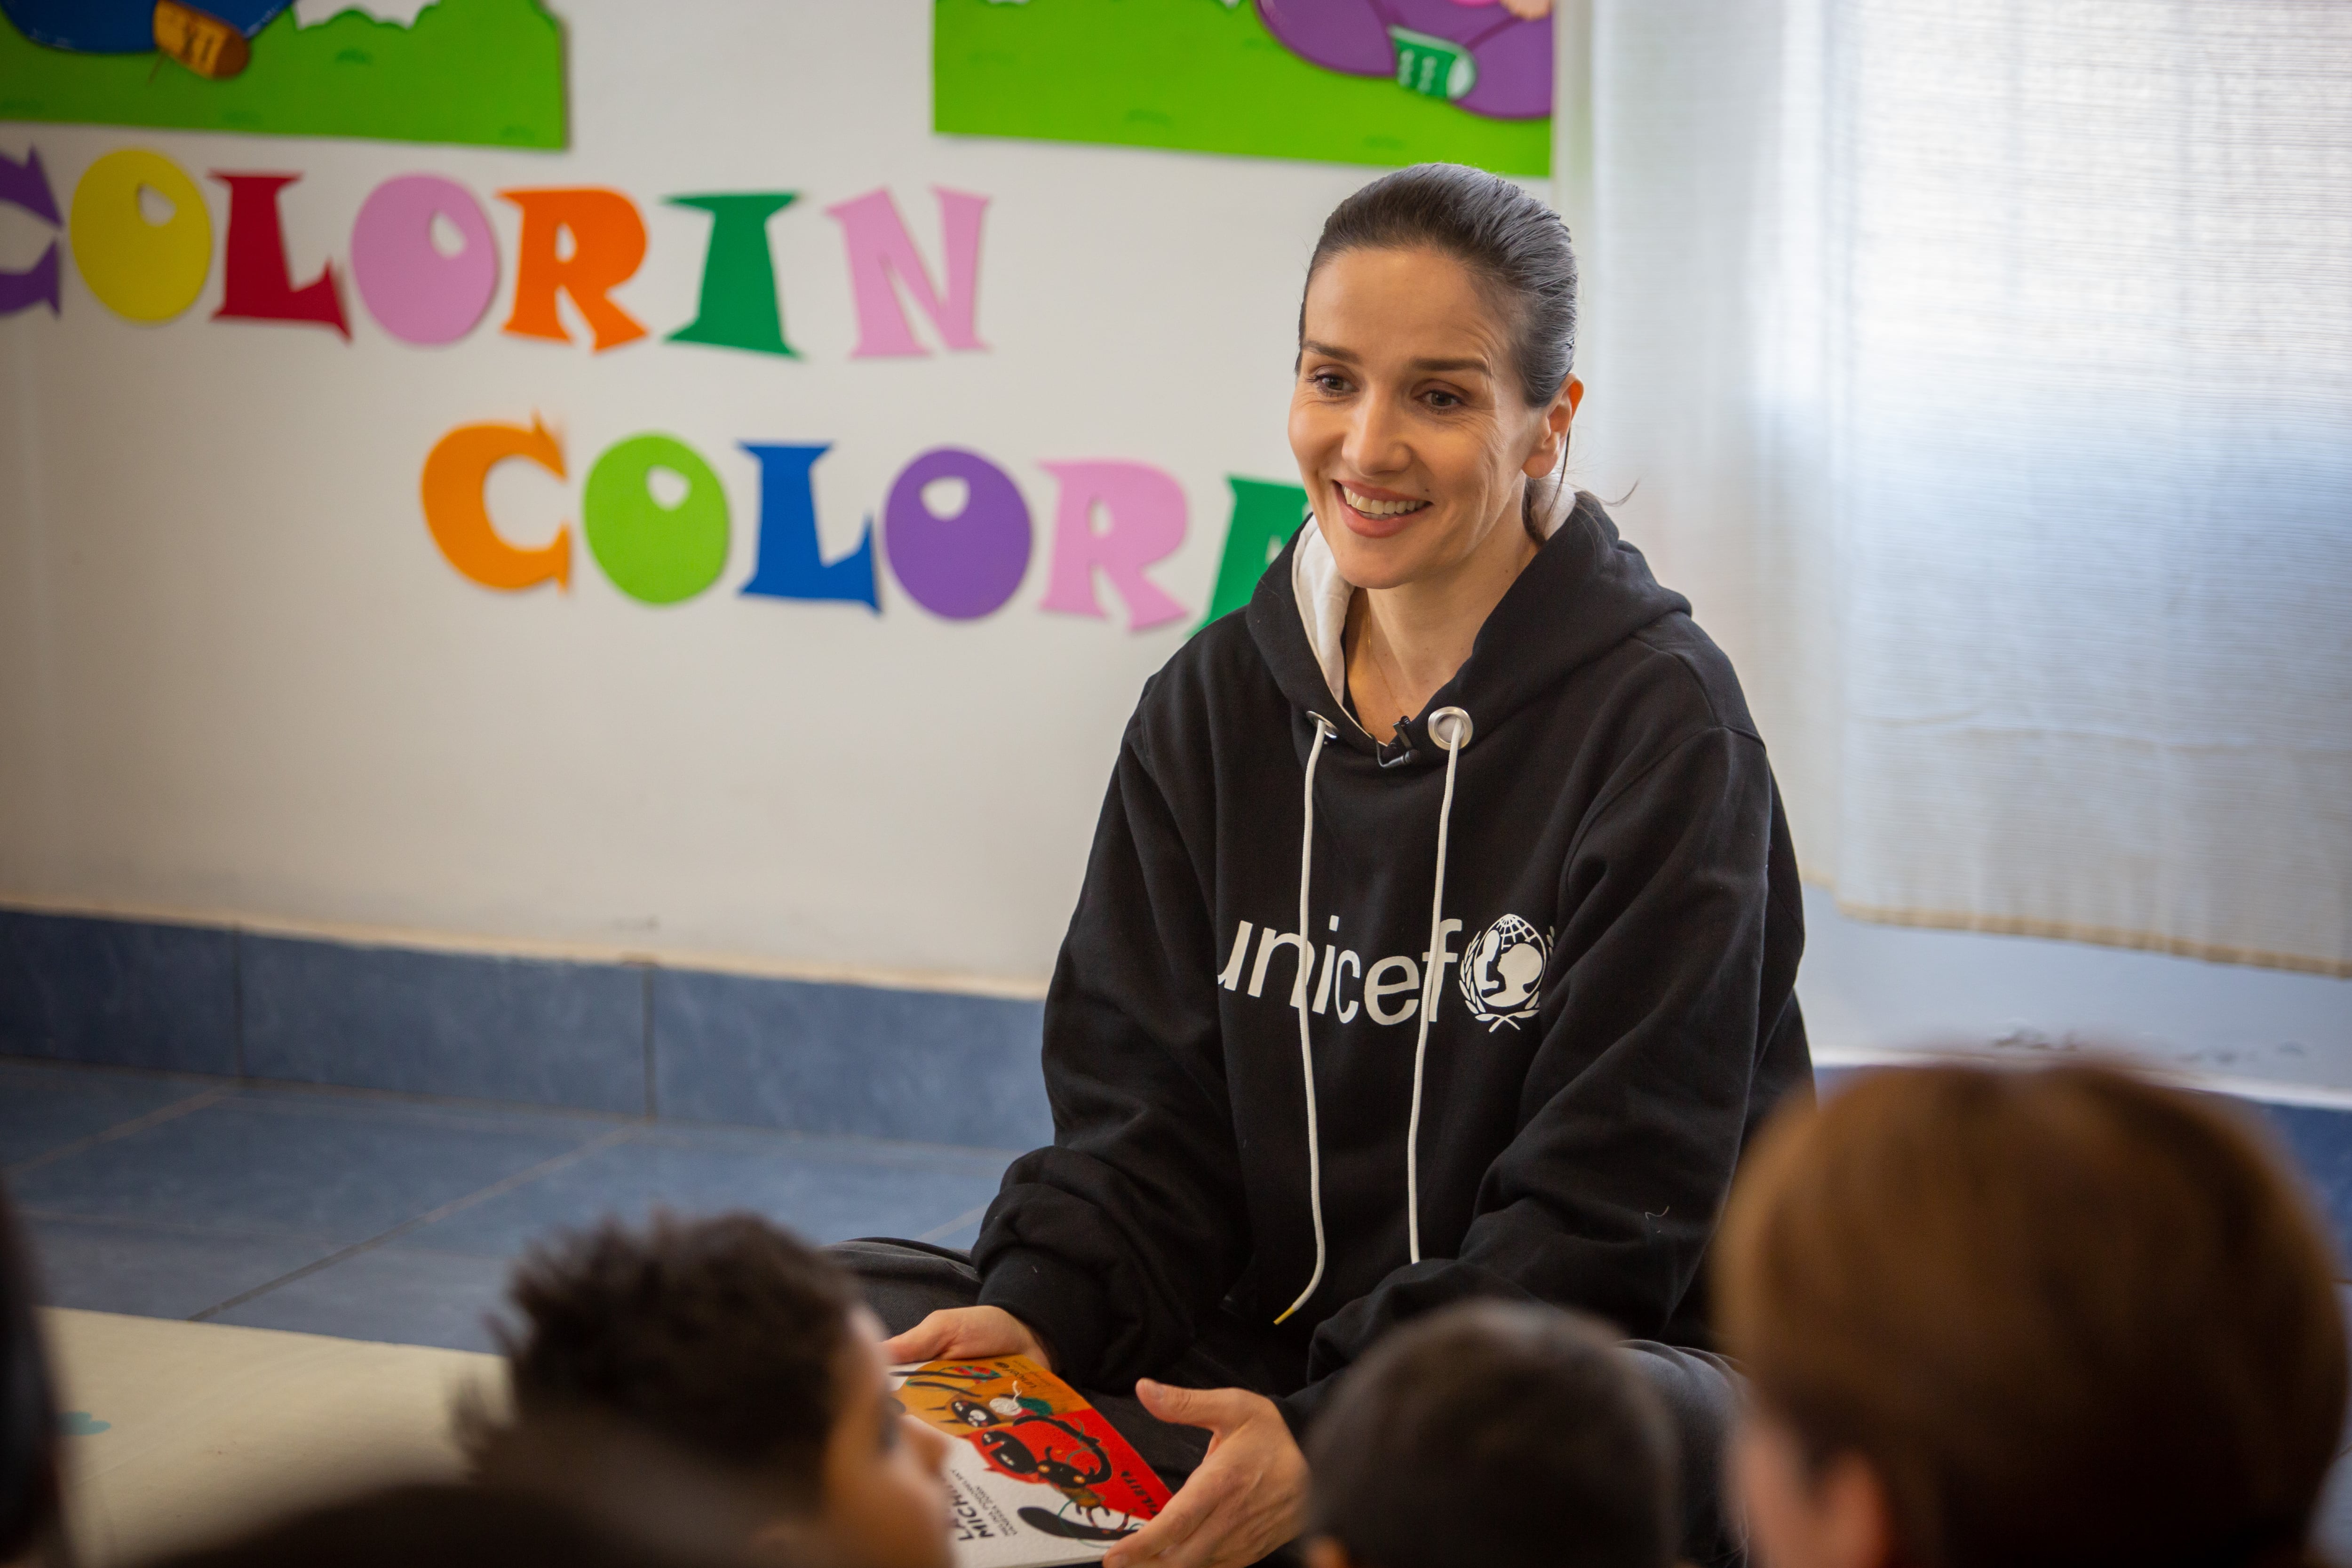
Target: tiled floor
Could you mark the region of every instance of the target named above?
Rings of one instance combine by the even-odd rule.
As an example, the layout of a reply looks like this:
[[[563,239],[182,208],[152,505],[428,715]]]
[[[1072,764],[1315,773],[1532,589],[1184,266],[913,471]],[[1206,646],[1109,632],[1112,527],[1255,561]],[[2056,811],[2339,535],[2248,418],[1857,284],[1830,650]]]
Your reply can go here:
[[[687,1214],[750,1208],[818,1241],[890,1234],[967,1246],[1012,1152],[818,1137],[554,1112],[523,1111],[346,1091],[224,1087],[218,1080],[0,1060],[0,1168],[31,1235],[54,1305],[468,1349],[491,1348],[488,1326],[511,1261],[538,1237],[612,1214],[635,1218],[658,1204]]]
[[[969,1246],[1012,1152],[835,1138],[484,1106],[354,1091],[242,1088],[206,1079],[0,1059],[0,1172],[30,1231],[53,1305],[462,1349],[492,1349],[489,1329],[510,1263],[538,1237],[611,1214],[638,1217],[657,1204],[688,1214],[748,1207],[821,1242],[880,1234]],[[2352,1228],[2352,1162],[2341,1118],[2273,1113],[2284,1142],[2292,1146],[2343,1233]],[[2325,1542],[2352,1556],[2352,1463],[2339,1466],[2325,1512]]]

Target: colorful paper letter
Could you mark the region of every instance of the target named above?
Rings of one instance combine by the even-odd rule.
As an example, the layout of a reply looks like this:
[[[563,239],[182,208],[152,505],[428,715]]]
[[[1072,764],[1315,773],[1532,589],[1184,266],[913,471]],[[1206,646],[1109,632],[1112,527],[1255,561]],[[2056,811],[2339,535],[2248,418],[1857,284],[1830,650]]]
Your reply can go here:
[[[720,480],[698,453],[676,438],[649,432],[623,439],[600,456],[587,478],[583,500],[583,527],[591,551],[615,587],[647,604],[667,605],[690,598],[712,585],[726,566],[730,531],[729,508]],[[660,468],[685,479],[687,489],[676,507],[665,507],[651,490],[650,477]]]
[[[793,599],[856,602],[878,610],[873,549],[873,526],[869,518],[854,550],[830,563],[822,559],[813,491],[812,468],[830,445],[740,444],[761,466],[761,484],[757,559],[752,576],[740,590],[742,594]]]
[[[1212,600],[1201,626],[1246,605],[1264,574],[1301,525],[1308,507],[1306,490],[1297,485],[1228,477],[1234,500]]]
[[[1142,568],[1171,554],[1181,544],[1186,530],[1186,502],[1181,484],[1164,471],[1139,463],[1118,461],[1040,462],[1059,482],[1054,550],[1042,609],[1107,618],[1095,593],[1094,572],[1098,567],[1127,605],[1131,632],[1183,617],[1185,608],[1147,578]],[[1097,505],[1107,516],[1108,528],[1098,532],[1092,522]]]
[[[512,592],[551,580],[568,590],[572,537],[568,527],[560,528],[549,544],[534,549],[517,548],[499,535],[487,512],[483,489],[490,469],[501,461],[518,458],[531,461],[562,479],[565,472],[562,446],[535,415],[529,427],[488,423],[459,426],[445,436],[426,457],[421,488],[425,521],[441,552],[462,574],[485,586]]]
[[[1022,583],[1032,551],[1033,532],[1030,512],[1015,483],[1003,469],[975,452],[942,447],[919,455],[903,469],[889,489],[883,515],[884,544],[892,570],[911,598],[938,616],[954,620],[984,616],[1002,606]],[[950,519],[933,515],[922,496],[926,486],[940,479],[961,479],[968,488],[963,510]]]
[[[706,254],[698,315],[690,324],[669,334],[668,341],[703,343],[798,358],[783,337],[776,282],[766,227],[769,218],[796,199],[797,193],[733,193],[666,197],[670,204],[710,212],[713,223]]]
[[[933,187],[940,206],[948,285],[943,298],[933,281],[886,187],[826,209],[843,226],[860,337],[852,357],[920,356],[929,354],[911,331],[893,281],[902,285],[929,317],[947,348],[961,350],[985,349],[974,330],[980,234],[987,197]]]
[[[210,267],[212,228],[201,191],[184,171],[163,155],[142,149],[122,149],[100,156],[85,172],[72,201],[68,229],[76,267],[95,297],[118,314],[133,321],[163,321],[183,313],[201,293]],[[140,194],[142,186],[164,199],[173,210],[163,223],[151,225],[141,209]]]
[[[37,303],[47,303],[55,316],[60,310],[60,271],[58,242],[53,239],[32,266],[19,272],[0,271],[0,316],[16,313]],[[30,149],[22,163],[0,154],[0,203],[20,208],[54,228],[62,222],[37,149]]]
[[[372,192],[361,208],[352,229],[351,266],[361,296],[377,322],[393,337],[412,344],[435,345],[457,341],[473,329],[495,294],[499,268],[495,237],[486,215],[465,185],[434,174],[409,174],[386,180]],[[436,216],[447,221],[464,239],[457,255],[444,255],[432,241],[432,226]]]
[[[350,337],[331,261],[326,262],[319,277],[299,288],[291,282],[277,194],[299,174],[213,173],[210,176],[230,187],[230,219],[224,248],[224,284],[222,302],[212,318],[315,323],[333,328],[348,342]]]
[[[640,212],[622,192],[600,187],[509,189],[498,193],[521,208],[513,309],[502,330],[511,334],[570,342],[557,308],[557,293],[567,291],[592,330],[594,351],[601,352],[645,336],[646,330],[606,295],[635,274],[646,252],[646,234]],[[572,255],[559,256],[559,236],[568,229],[573,237]]]

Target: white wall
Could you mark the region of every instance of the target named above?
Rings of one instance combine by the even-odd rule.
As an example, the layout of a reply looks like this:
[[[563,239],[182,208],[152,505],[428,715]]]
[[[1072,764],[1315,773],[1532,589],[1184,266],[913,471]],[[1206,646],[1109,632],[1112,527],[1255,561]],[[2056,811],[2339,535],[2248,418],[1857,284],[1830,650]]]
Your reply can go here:
[[[1286,478],[1283,420],[1297,280],[1320,216],[1368,172],[1299,163],[943,138],[928,133],[928,0],[725,6],[724,49],[681,33],[660,8],[569,0],[574,147],[562,155],[39,125],[0,128],[0,152],[39,147],[62,205],[91,159],[122,145],[163,150],[208,187],[216,235],[227,210],[207,168],[300,171],[282,202],[297,278],[346,254],[352,216],[379,179],[421,170],[460,179],[493,211],[511,282],[513,210],[490,195],[503,184],[612,184],[636,198],[654,237],[646,269],[616,296],[656,336],[604,356],[500,335],[507,287],[468,340],[433,351],[388,340],[345,286],[356,342],[299,328],[210,322],[220,278],[184,319],[145,329],[110,315],[67,267],[65,310],[0,319],[0,901],[541,950],[1037,989],[1065,923],[1124,715],[1184,633],[1039,614],[1054,490],[1038,460],[1106,456],[1156,463],[1181,478],[1192,505],[1188,542],[1155,575],[1188,605],[1205,602],[1224,530],[1227,473]],[[1828,1053],[1967,1039],[2111,1039],[2200,1069],[2290,1083],[2352,1086],[2352,984],[2046,942],[1863,926],[1815,896],[1802,995]],[[661,610],[623,597],[576,545],[573,590],[502,596],[463,581],[434,550],[415,500],[423,455],[453,425],[537,413],[565,434],[568,482],[510,465],[489,487],[502,527],[527,542],[577,516],[580,479],[610,440],[655,428],[694,444],[728,483],[736,527],[730,569],[708,595]],[[938,443],[978,447],[1022,481],[1040,532],[1027,583],[1007,608],[975,625],[938,622],[884,581],[885,612],[739,597],[753,543],[755,469],[738,440],[835,441],[815,471],[829,549],[844,550],[906,459]],[[931,184],[988,194],[978,354],[856,363],[840,230],[821,207],[887,184],[927,253],[938,257]],[[658,203],[668,194],[768,187],[803,193],[772,226],[794,363],[657,341],[693,316],[707,219]],[[0,266],[23,266],[48,237],[2,213]]]
[[[1055,489],[1038,460],[1104,457],[1152,462],[1180,478],[1191,503],[1188,541],[1154,575],[1188,607],[1206,603],[1228,512],[1224,475],[1290,476],[1283,424],[1302,262],[1322,215],[1369,170],[930,135],[928,0],[700,6],[688,31],[668,8],[570,0],[573,148],[561,154],[30,124],[0,130],[0,152],[39,148],[62,205],[93,158],[124,145],[163,151],[208,189],[217,258],[204,299],[177,321],[134,327],[100,307],[68,264],[65,305],[0,322],[0,900],[750,963],[1040,980],[1063,931],[1124,716],[1185,632],[1039,613]],[[752,560],[756,468],[740,440],[835,442],[815,471],[828,550],[844,551],[908,458],[940,443],[977,447],[1021,481],[1039,532],[1027,582],[1007,608],[977,624],[941,623],[884,581],[884,612],[738,596]],[[351,218],[378,180],[423,170],[467,184],[499,225],[505,279],[484,323],[457,345],[421,350],[388,339],[344,289],[356,342],[303,327],[215,322],[226,200],[211,169],[300,171],[281,199],[297,279],[347,254]],[[611,440],[648,428],[684,437],[723,476],[734,510],[730,569],[706,596],[660,610],[625,598],[576,540],[581,477]],[[979,318],[990,353],[858,362],[840,229],[822,207],[886,184],[937,268],[936,184],[988,195]],[[503,335],[516,226],[501,185],[610,184],[635,197],[653,235],[645,269],[615,295],[655,335],[603,355]],[[425,453],[451,426],[541,412],[565,435],[568,482],[509,463],[488,487],[494,515],[522,543],[575,523],[572,590],[501,595],[462,580],[434,549],[416,500]],[[658,340],[694,316],[708,219],[660,196],[733,188],[803,193],[772,226],[794,363]],[[47,238],[14,213],[0,229],[0,266],[23,266]]]

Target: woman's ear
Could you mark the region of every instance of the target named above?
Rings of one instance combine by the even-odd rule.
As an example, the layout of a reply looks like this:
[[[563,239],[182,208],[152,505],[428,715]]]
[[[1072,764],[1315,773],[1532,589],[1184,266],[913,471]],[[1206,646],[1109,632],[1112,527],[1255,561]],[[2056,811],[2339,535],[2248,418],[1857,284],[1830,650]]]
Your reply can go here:
[[[1567,379],[1553,402],[1544,410],[1542,436],[1522,468],[1528,478],[1546,478],[1559,468],[1568,444],[1570,430],[1584,390],[1582,383],[1572,376]]]

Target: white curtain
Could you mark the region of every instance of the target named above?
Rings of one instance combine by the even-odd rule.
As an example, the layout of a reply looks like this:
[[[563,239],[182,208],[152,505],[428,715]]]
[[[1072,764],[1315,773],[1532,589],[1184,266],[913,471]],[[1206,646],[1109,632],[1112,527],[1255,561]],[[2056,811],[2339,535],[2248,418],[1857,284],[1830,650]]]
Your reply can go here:
[[[1595,0],[1564,13],[1560,181],[1585,263],[1587,404],[1572,456],[1577,481],[1609,499],[1632,489],[1620,517],[1738,662],[1784,786],[1806,873],[1865,918],[2097,941],[2352,974],[2352,5],[2326,0]]]

